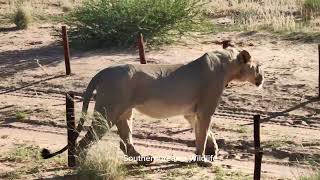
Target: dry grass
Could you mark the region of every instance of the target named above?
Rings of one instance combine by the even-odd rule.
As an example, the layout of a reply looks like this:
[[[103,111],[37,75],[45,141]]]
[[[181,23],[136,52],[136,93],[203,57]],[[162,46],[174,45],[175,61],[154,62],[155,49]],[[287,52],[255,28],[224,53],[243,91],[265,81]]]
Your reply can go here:
[[[13,22],[17,27],[19,29],[27,29],[30,25],[32,21],[33,17],[32,16],[31,8],[29,6],[19,5],[19,6],[15,12],[13,16]]]
[[[125,179],[125,176],[126,172],[122,161],[118,158],[117,151],[114,144],[112,145],[107,145],[103,143],[100,143],[95,146],[91,148],[86,159],[84,160],[80,160],[80,165],[78,169],[77,174],[82,178],[88,179],[103,180],[118,180]]]
[[[54,19],[61,18],[64,12],[68,12],[81,3],[82,0],[0,0],[0,20],[4,21],[6,19],[13,16],[15,11],[16,11],[17,7],[23,4],[23,6],[27,5],[30,11],[32,16],[34,17],[34,21],[37,22],[43,20],[47,21],[50,17],[50,19]]]
[[[98,135],[96,133],[94,137],[98,143],[89,149],[87,154],[84,159],[80,154],[79,161],[79,166],[77,170],[77,175],[82,179],[106,180],[116,180],[125,179],[126,172],[124,167],[123,162],[119,157],[117,153],[117,147],[114,143],[108,142],[103,142],[99,141]],[[92,115],[86,115],[86,120],[97,121],[93,123],[98,124],[102,128],[107,130],[107,136],[110,132],[109,131],[110,129],[107,121],[99,112],[94,112],[95,119]],[[99,133],[97,129],[97,133]]]
[[[67,12],[71,11],[74,7],[74,6],[70,0],[61,0],[60,5],[62,9],[63,12]]]
[[[319,22],[320,17],[318,17],[316,13],[307,13],[313,18],[305,18],[305,13],[313,10],[315,8],[305,8],[304,0],[276,0],[278,1],[270,0],[240,0],[242,1],[234,0],[217,0],[211,3],[206,7],[206,14],[217,17],[228,16],[232,19],[233,25],[239,26],[241,29],[248,30],[257,30],[264,29],[278,32],[281,31],[286,31],[293,32],[302,30],[315,31],[320,31],[320,26]]]

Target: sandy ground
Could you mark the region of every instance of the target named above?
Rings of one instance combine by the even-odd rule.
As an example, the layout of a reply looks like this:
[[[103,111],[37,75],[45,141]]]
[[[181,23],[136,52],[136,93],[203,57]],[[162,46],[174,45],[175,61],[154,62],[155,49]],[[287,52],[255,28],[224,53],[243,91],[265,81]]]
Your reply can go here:
[[[299,176],[312,173],[314,166],[310,166],[309,159],[319,163],[320,151],[320,106],[318,97],[318,67],[317,40],[311,43],[299,38],[292,40],[280,39],[269,34],[256,32],[246,33],[221,33],[213,35],[198,35],[191,39],[186,39],[174,45],[163,47],[158,50],[147,50],[146,55],[148,63],[188,63],[206,52],[221,48],[221,40],[231,39],[236,45],[249,51],[254,59],[261,63],[266,75],[266,80],[263,90],[258,90],[248,83],[232,83],[225,89],[220,106],[213,118],[212,128],[217,137],[220,148],[219,159],[213,163],[228,171],[240,171],[252,177],[254,162],[253,149],[252,116],[257,113],[261,114],[264,121],[261,128],[261,137],[264,154],[262,168],[263,179],[295,179]],[[81,107],[80,97],[91,77],[100,70],[112,65],[128,63],[139,63],[138,54],[135,50],[130,51],[102,50],[86,52],[71,51],[72,76],[64,77],[64,71],[63,49],[51,33],[60,25],[42,24],[36,25],[27,30],[16,31],[6,30],[0,31],[0,138],[0,152],[4,152],[20,143],[33,144],[43,147],[58,149],[66,143],[65,114],[65,91],[73,91],[79,96],[76,105],[77,118]],[[152,119],[135,111],[134,138],[138,150],[143,154],[150,154],[154,156],[166,156],[185,157],[192,156],[194,152],[194,135],[186,121],[181,116],[167,119]],[[128,178],[136,179],[143,178],[173,178],[182,179],[186,177],[197,179],[205,179],[216,176],[212,168],[194,168],[191,173],[186,173],[191,170],[180,164],[157,160],[151,166],[143,168],[145,172],[144,177],[132,174]],[[9,162],[0,163],[0,174],[16,170]],[[28,178],[57,178],[54,173],[44,173],[39,176],[28,176]],[[24,111],[27,115],[24,121],[16,118],[16,113]],[[118,139],[113,135],[104,137],[104,141],[113,141],[117,144]]]

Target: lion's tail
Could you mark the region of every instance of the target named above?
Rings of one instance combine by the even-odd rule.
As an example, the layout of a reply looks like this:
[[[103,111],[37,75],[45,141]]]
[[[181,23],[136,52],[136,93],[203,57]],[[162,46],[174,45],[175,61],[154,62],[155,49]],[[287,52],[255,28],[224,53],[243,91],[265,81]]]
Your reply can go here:
[[[48,159],[62,153],[68,149],[68,145],[67,145],[60,150],[56,152],[52,153],[49,153],[51,152],[47,149],[46,148],[42,149],[41,154],[41,155],[43,159]]]
[[[79,121],[79,123],[76,129],[77,134],[76,137],[77,139],[82,129],[83,131],[83,126],[85,119],[86,113],[87,115],[88,108],[90,101],[91,98],[98,82],[99,77],[98,79],[100,73],[97,74],[97,75],[93,77],[88,86],[84,94],[83,98],[82,115]],[[68,149],[68,145],[66,145],[60,150],[56,152],[52,153],[47,149],[44,148],[41,152],[41,156],[45,159],[47,159],[55,156],[62,153]]]

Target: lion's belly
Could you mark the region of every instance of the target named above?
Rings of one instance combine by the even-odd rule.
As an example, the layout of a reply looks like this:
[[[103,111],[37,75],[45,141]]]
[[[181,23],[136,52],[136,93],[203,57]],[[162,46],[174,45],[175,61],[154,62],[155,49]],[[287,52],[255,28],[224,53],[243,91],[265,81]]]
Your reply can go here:
[[[185,104],[173,103],[166,103],[160,100],[158,101],[154,100],[152,101],[148,101],[142,104],[136,106],[135,109],[140,112],[148,116],[155,118],[166,118],[179,115],[183,115],[192,113],[194,110],[194,103]]]

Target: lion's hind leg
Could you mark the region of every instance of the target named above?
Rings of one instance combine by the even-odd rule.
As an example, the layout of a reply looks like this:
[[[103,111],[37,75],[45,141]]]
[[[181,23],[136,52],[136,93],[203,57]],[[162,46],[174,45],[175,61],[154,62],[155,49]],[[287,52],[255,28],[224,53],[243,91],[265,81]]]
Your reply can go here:
[[[123,152],[127,155],[131,157],[135,157],[140,156],[140,152],[139,154],[135,149],[133,145],[132,138],[132,118],[131,120],[132,113],[132,109],[131,109],[129,110],[128,110],[120,116],[120,117],[116,123],[121,141],[120,147]]]
[[[116,126],[117,126],[120,138],[121,138],[120,147],[123,152],[130,157],[138,158],[137,159],[138,164],[142,165],[146,165],[151,163],[153,162],[153,158],[150,156],[146,157],[142,157],[140,153],[135,150],[132,139],[132,118],[131,120],[132,114],[132,109],[125,111],[120,117],[118,121],[116,122]]]
[[[103,106],[96,105],[95,108],[94,113],[94,117],[92,123],[84,137],[80,140],[77,146],[76,151],[77,155],[82,158],[86,158],[87,152],[91,146],[102,138],[105,134],[112,126],[112,125],[111,121],[107,120],[107,117],[106,108]]]

